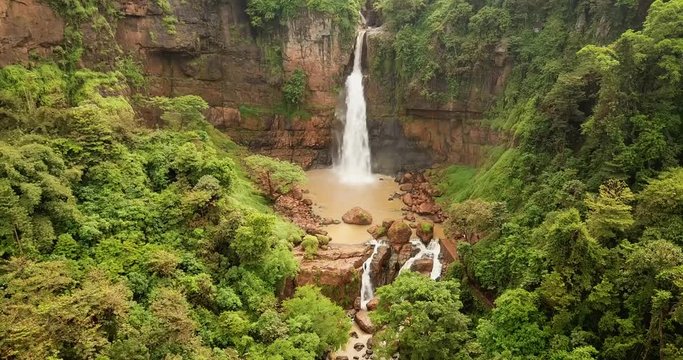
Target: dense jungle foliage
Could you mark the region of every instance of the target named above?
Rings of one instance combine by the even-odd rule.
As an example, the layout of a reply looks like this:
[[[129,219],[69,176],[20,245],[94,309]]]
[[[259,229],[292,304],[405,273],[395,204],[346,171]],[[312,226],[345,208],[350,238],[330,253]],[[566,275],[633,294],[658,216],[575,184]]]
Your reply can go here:
[[[300,287],[289,300],[277,301],[285,278],[295,275],[298,265],[291,252],[291,241],[303,236],[298,228],[274,215],[242,171],[241,151],[227,138],[205,122],[201,112],[208,105],[198,97],[136,99],[144,106],[156,108],[162,113],[158,130],[141,127],[129,101],[120,94],[127,84],[120,72],[100,73],[81,69],[68,76],[54,64],[33,67],[11,66],[0,69],[0,294],[0,359],[314,359],[345,342],[350,325],[343,311],[313,287]]]
[[[490,161],[479,170],[456,165],[441,171],[442,202],[449,207],[448,231],[459,239],[459,261],[451,266],[448,281],[433,283],[402,278],[379,291],[381,299],[375,320],[388,327],[379,336],[387,341],[386,354],[398,350],[404,358],[470,359],[683,359],[683,119],[683,1],[545,1],[379,0],[378,5],[394,38],[385,50],[381,71],[392,71],[408,93],[412,87],[443,101],[459,96],[458,90],[472,72],[489,66],[496,48],[508,46],[514,65],[504,93],[484,120],[503,134],[509,144],[492,149]],[[449,90],[438,94],[431,85],[436,77],[449,79]],[[437,336],[439,345],[429,343],[432,336]],[[433,325],[422,329],[424,321]]]
[[[389,357],[398,351],[405,359],[683,359],[683,0],[548,0],[375,0],[390,38],[372,65],[395,80],[386,86],[400,102],[416,91],[436,102],[458,99],[475,79],[470,76],[492,68],[494,55],[505,48],[514,63],[504,91],[483,119],[508,141],[490,151],[490,161],[478,169],[454,165],[439,172],[439,181],[450,216],[446,230],[459,240],[459,257],[439,282],[408,272],[378,291],[376,354]],[[100,72],[80,68],[83,22],[92,20],[111,34],[107,19],[116,17],[109,1],[53,1],[48,1],[66,20],[66,41],[55,63],[41,62],[28,67],[10,66],[0,69],[0,359],[318,359],[347,341],[349,324],[342,310],[312,287],[300,287],[292,298],[280,301],[284,279],[298,271],[290,244],[301,241],[307,257],[314,257],[319,242],[271,212],[267,198],[302,178],[301,170],[262,156],[250,156],[205,122],[202,113],[208,104],[195,95],[172,98],[122,95],[145,84],[133,60],[119,56],[116,71]],[[327,13],[346,31],[354,29],[360,3],[341,0],[249,0],[246,10],[256,31],[269,32],[302,10]],[[305,98],[304,73],[282,82],[287,101],[295,109]],[[148,108],[160,114],[154,129],[141,124],[133,108]],[[158,1],[169,33],[176,31],[168,1]],[[264,198],[247,178],[247,170],[265,191]]]

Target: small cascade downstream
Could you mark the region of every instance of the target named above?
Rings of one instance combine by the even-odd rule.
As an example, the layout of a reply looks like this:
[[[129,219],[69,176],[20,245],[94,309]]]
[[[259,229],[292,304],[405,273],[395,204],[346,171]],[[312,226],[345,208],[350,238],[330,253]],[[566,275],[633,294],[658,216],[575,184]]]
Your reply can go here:
[[[374,297],[374,287],[372,283],[371,275],[370,270],[370,266],[372,262],[375,255],[377,254],[378,250],[381,246],[385,246],[384,242],[381,242],[376,240],[372,240],[368,243],[373,246],[373,251],[371,255],[363,264],[363,271],[361,281],[361,301],[360,305],[362,310],[367,310],[367,305],[370,300]]]
[[[344,129],[340,152],[340,158],[335,169],[343,182],[356,184],[371,183],[375,181],[371,171],[371,158],[366,116],[366,104],[363,83],[362,60],[365,30],[361,30],[358,34],[355,46],[353,68],[351,74],[347,77],[345,86],[346,94],[346,112],[343,119]]]
[[[441,247],[438,239],[433,239],[426,247],[419,238],[411,240],[411,244],[419,249],[418,253],[406,261],[406,263],[399,269],[399,276],[404,271],[410,269],[416,260],[424,258],[433,258],[433,263],[430,276],[434,281],[440,277],[443,267],[439,257],[441,251]]]
[[[434,280],[438,279],[441,275],[443,266],[440,257],[441,247],[438,239],[433,239],[430,243],[426,245],[419,239],[413,239],[410,242],[413,247],[419,249],[418,253],[407,260],[399,270],[398,275],[405,271],[409,271],[415,262],[420,259],[427,258],[432,258],[432,268],[430,274],[430,278]],[[362,270],[360,300],[360,306],[362,310],[367,310],[367,305],[374,296],[375,286],[372,281],[371,265],[380,247],[388,245],[383,241],[371,240],[368,245],[373,246],[373,251],[368,259],[363,263]]]

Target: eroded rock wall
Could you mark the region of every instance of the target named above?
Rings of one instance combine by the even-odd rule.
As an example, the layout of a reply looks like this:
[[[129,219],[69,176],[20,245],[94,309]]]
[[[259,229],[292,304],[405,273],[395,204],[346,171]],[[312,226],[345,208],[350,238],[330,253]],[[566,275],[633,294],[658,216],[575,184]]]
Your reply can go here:
[[[27,64],[32,57],[43,57],[50,56],[53,52],[63,41],[64,21],[50,7],[35,0],[0,0],[0,67],[16,63]]]
[[[344,38],[329,16],[323,14],[304,12],[279,29],[257,35],[245,11],[247,0],[168,0],[170,11],[159,6],[162,2],[151,0],[118,0],[116,4],[121,16],[108,22],[111,27],[97,28],[86,21],[81,28],[84,38],[82,65],[98,69],[112,68],[120,56],[131,56],[142,63],[148,84],[146,92],[153,96],[199,95],[209,103],[208,119],[235,139],[255,151],[297,162],[305,166],[330,163],[330,150],[338,85],[343,79],[343,69],[348,62],[353,39]],[[36,0],[0,0],[0,66],[16,63],[28,64],[33,58],[49,58],[58,46],[63,45],[65,21],[47,5]],[[304,69],[308,76],[308,90],[307,115],[292,118],[277,110],[282,104],[281,85],[284,78],[298,67]]]
[[[367,42],[366,96],[368,107],[368,122],[374,167],[384,171],[411,170],[427,167],[436,162],[447,162],[471,165],[480,165],[485,158],[487,150],[501,141],[500,135],[481,122],[483,114],[503,91],[507,79],[512,69],[512,63],[507,53],[507,46],[503,43],[496,49],[490,64],[467,76],[468,81],[463,83],[458,95],[451,101],[441,101],[429,98],[418,91],[412,91],[405,97],[392,75],[394,69],[384,68],[377,64],[382,49],[391,39],[391,35],[378,28],[368,31]],[[444,90],[448,85],[441,79],[436,79],[431,88]]]
[[[329,17],[314,13],[303,13],[278,32],[257,38],[245,12],[246,0],[184,2],[171,0],[171,4],[178,19],[176,34],[169,34],[163,23],[163,15],[153,2],[139,0],[123,5],[125,17],[120,21],[117,32],[117,40],[126,50],[142,59],[150,81],[152,94],[170,96],[193,94],[201,95],[211,106],[207,119],[238,142],[257,152],[296,162],[306,167],[330,162],[329,153],[336,95],[336,86],[347,57],[341,36]],[[308,100],[309,116],[290,118],[274,110],[282,103],[280,88],[283,73],[288,74],[298,68],[304,69],[308,77]],[[268,54],[268,45],[280,52]]]

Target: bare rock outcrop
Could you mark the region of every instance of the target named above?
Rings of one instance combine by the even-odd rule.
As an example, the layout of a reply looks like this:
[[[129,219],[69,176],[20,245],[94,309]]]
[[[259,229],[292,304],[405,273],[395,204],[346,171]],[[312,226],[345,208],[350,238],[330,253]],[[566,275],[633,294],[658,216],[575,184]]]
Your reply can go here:
[[[27,64],[32,55],[43,57],[51,55],[54,48],[63,42],[64,20],[55,13],[46,3],[35,0],[24,0],[20,1],[0,0],[0,67],[16,63]]]
[[[309,284],[320,287],[323,294],[331,299],[344,308],[351,308],[355,299],[360,295],[360,268],[369,255],[368,249],[364,245],[331,246],[328,250],[319,250],[314,259],[304,259],[304,253],[299,249],[295,249],[294,255],[300,263],[299,272],[284,295],[287,296],[292,294],[295,287]]]

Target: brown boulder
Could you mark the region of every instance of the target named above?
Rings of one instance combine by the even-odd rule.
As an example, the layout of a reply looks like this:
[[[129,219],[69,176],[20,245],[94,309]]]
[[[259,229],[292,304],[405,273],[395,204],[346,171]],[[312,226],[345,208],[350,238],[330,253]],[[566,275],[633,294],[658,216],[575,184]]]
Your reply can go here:
[[[409,193],[407,193],[403,195],[402,198],[403,203],[409,206],[413,205],[414,201],[414,200],[411,194]]]
[[[410,183],[404,183],[406,184],[402,184],[399,186],[399,190],[406,192],[408,192],[412,191],[413,187],[414,186]]]
[[[395,221],[392,219],[383,219],[382,222],[382,227],[386,228],[384,229],[389,229],[393,223]]]
[[[399,246],[408,243],[412,234],[412,230],[409,225],[404,222],[399,220],[394,222],[388,230],[387,235],[389,242],[393,245],[397,245]]]
[[[367,231],[374,239],[378,239],[386,235],[387,229],[384,227],[380,225],[371,225],[367,230]]]
[[[375,329],[370,319],[368,312],[362,310],[357,312],[355,316],[355,320],[360,329],[366,332],[371,334],[374,333]]]
[[[377,307],[379,303],[379,298],[375,297],[373,297],[366,305],[367,309],[370,311],[374,311]]]
[[[439,208],[436,204],[429,202],[423,202],[416,207],[415,212],[416,212],[421,215],[429,215],[437,213],[440,209]]]
[[[422,258],[424,259],[419,259],[414,262],[411,267],[411,270],[417,272],[421,274],[430,275],[433,267],[433,259],[429,258]]]
[[[365,246],[347,246],[325,250],[321,247],[314,259],[305,259],[303,251],[298,248],[294,249],[295,256],[299,262],[299,270],[294,280],[293,286],[314,285],[322,289],[323,294],[344,308],[351,308],[355,299],[360,293],[360,274],[358,269],[367,258]],[[290,293],[293,293],[293,288]]]
[[[431,240],[433,237],[434,231],[434,227],[433,223],[426,221],[422,221],[418,223],[416,231],[416,235],[421,239],[423,243],[428,244]]]
[[[401,185],[402,184],[411,182],[412,178],[413,180],[413,176],[412,174],[408,172],[409,173],[405,173],[400,180]]]
[[[361,225],[370,225],[372,222],[372,217],[370,213],[363,209],[359,207],[355,207],[345,213],[342,218],[343,222],[348,224]]]
[[[385,274],[385,270],[388,266],[392,254],[389,247],[385,246],[380,246],[377,251],[377,252],[370,263],[369,269],[371,278],[376,287],[383,283],[381,279],[384,274]]]

